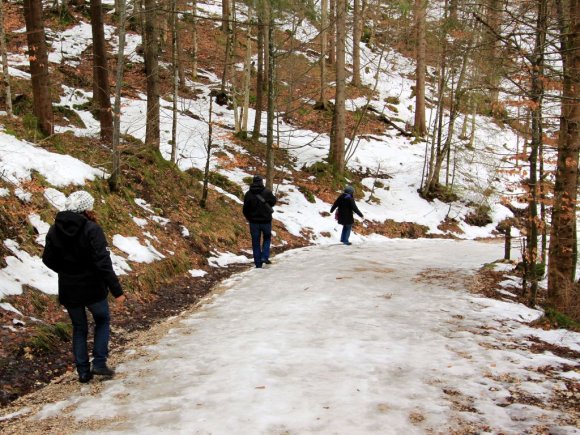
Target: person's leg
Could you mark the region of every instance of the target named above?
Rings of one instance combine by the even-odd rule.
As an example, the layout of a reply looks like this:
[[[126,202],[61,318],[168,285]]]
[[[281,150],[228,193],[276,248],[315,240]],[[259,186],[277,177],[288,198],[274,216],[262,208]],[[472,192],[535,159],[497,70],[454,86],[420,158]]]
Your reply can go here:
[[[108,356],[108,352],[110,333],[110,315],[108,301],[106,298],[101,301],[88,306],[89,311],[91,312],[95,323],[94,332],[93,361],[93,369],[105,369]]]
[[[269,263],[270,249],[272,233],[272,223],[264,223],[266,224],[261,224],[261,228],[263,236],[262,248],[261,257],[263,263]]]
[[[344,225],[343,228],[341,240],[344,244],[350,244],[349,239],[351,233],[352,225]]]
[[[260,242],[260,238],[261,232],[259,224],[249,223],[252,243],[252,247],[254,262],[258,268],[262,267],[262,256]]]
[[[345,225],[343,225],[341,233],[340,241],[341,243],[345,243],[347,240],[345,236],[346,236],[347,232],[347,226]]]
[[[86,313],[84,305],[80,307],[66,307],[73,326],[73,338],[72,342],[73,354],[78,374],[80,378],[90,375],[90,365],[87,344],[88,326]]]

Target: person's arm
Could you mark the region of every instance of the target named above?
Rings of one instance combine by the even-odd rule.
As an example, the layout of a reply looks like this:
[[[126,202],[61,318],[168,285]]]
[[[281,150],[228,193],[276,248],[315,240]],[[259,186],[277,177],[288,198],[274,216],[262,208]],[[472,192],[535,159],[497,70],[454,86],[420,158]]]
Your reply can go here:
[[[272,192],[268,190],[268,194],[266,198],[266,202],[271,206],[275,206],[277,202],[277,199],[273,193],[274,192]]]
[[[104,232],[100,226],[89,222],[87,231],[89,240],[92,250],[92,260],[95,267],[99,272],[112,295],[116,298],[123,296],[123,291],[117,276],[114,271]]]
[[[243,214],[247,221],[248,220],[249,220],[250,213],[249,202],[249,192],[246,192],[245,197],[244,195],[243,210]]]
[[[334,212],[334,210],[338,207],[338,203],[340,198],[340,195],[335,201],[330,210],[330,213]]]
[[[61,257],[56,251],[52,239],[54,229],[51,227],[46,237],[45,247],[42,256],[42,262],[50,269],[58,274],[61,266],[59,261]]]
[[[354,199],[355,198],[351,198],[351,205],[353,210],[359,217],[364,218],[364,216],[360,210],[358,208]]]

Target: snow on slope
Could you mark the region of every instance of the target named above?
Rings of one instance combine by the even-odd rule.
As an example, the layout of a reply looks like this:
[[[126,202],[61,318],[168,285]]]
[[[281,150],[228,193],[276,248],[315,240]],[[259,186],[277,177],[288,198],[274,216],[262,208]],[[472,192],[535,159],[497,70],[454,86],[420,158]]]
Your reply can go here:
[[[491,236],[498,222],[511,214],[500,204],[499,195],[506,190],[505,183],[514,182],[501,173],[505,165],[495,154],[507,154],[515,148],[515,135],[494,125],[489,119],[478,117],[475,150],[459,152],[455,187],[467,200],[447,205],[439,201],[427,202],[417,195],[425,152],[423,143],[412,144],[408,139],[386,131],[383,135],[361,139],[348,165],[351,169],[374,173],[378,168],[389,177],[377,180],[370,176],[362,181],[369,188],[378,180],[385,186],[374,190],[374,196],[379,202],[367,202],[370,193],[358,203],[366,218],[375,221],[393,220],[414,222],[427,226],[432,234],[444,233],[437,227],[446,216],[458,219],[464,233],[458,236],[468,239]],[[100,168],[92,168],[72,157],[54,154],[0,132],[0,156],[4,170],[2,176],[16,185],[30,176],[30,171],[35,170],[42,174],[52,186],[45,193],[58,210],[64,199],[57,189],[69,184],[83,185],[84,180],[105,175]],[[386,110],[384,102],[387,97],[399,97],[398,116],[401,127],[413,117],[411,91],[412,81],[406,77],[414,68],[413,62],[393,51],[374,52],[362,45],[363,64],[368,68],[363,74],[363,81],[373,88],[377,77],[377,96],[369,103],[379,111]],[[320,245],[338,242],[340,228],[332,217],[322,215],[330,209],[330,205],[318,199],[312,204],[294,187],[292,178],[281,168],[277,168],[284,176],[283,181],[275,187],[276,192],[285,195],[274,216],[293,234],[301,235],[304,229],[309,230],[311,241]],[[184,170],[193,167],[202,169],[206,159],[207,124],[203,121],[208,116],[210,86],[191,82],[199,92],[197,100],[179,99],[178,166]],[[329,144],[329,136],[295,128],[279,120],[281,146],[287,148],[293,157],[297,168],[314,163],[326,157]],[[80,23],[57,37],[53,42],[51,60],[55,62],[74,62],[86,48],[90,37],[90,25]],[[71,126],[59,127],[58,131],[71,131],[77,135],[98,135],[99,125],[89,112],[74,108],[90,100],[92,93],[63,86],[60,104],[73,110],[85,121],[86,129]],[[135,100],[123,99],[122,132],[144,140],[146,103],[144,95]],[[214,145],[234,159],[233,153],[246,153],[242,148],[228,142],[226,138],[234,121],[233,113],[222,107],[215,107]],[[481,228],[467,225],[461,219],[473,209],[466,201],[476,204],[488,202],[492,210],[493,223]],[[161,152],[168,159],[170,154],[171,102],[161,100]],[[131,244],[139,253],[118,253],[114,261],[120,274],[131,270],[126,258],[147,258],[151,251],[147,246]],[[213,159],[211,169],[220,172],[245,189],[243,179],[252,174],[239,170],[223,170]],[[305,42],[316,34],[313,26],[303,20],[296,36]],[[200,10],[209,15],[219,13],[216,2],[199,3]],[[10,72],[20,76],[21,57],[10,56]],[[140,37],[133,35],[125,52],[128,57],[133,56]],[[367,103],[362,99],[347,102],[351,111]],[[214,85],[220,82],[220,78],[208,71],[202,71]],[[106,36],[115,44],[113,28],[107,28]],[[483,192],[491,186],[497,191],[485,199]],[[356,244],[366,240],[355,231],[353,240]],[[26,193],[15,189],[11,191],[25,199]],[[250,126],[256,113],[250,110]],[[13,289],[16,284],[12,280],[9,285]],[[188,116],[191,111],[198,119]],[[487,148],[488,154],[480,153]],[[22,256],[15,258],[22,262]]]

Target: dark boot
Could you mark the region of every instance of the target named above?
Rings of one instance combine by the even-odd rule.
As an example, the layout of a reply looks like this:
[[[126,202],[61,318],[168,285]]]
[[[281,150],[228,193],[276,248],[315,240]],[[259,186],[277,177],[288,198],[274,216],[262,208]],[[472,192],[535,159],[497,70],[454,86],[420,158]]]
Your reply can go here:
[[[92,370],[92,374],[94,375],[112,377],[115,375],[115,371],[107,366],[106,365],[103,367],[93,367]]]

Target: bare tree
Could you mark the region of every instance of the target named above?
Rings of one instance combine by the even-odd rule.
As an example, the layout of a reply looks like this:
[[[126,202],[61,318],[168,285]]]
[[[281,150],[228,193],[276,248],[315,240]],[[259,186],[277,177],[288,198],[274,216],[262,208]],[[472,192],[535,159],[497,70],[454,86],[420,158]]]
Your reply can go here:
[[[124,60],[125,39],[126,31],[125,27],[126,21],[126,0],[119,0],[118,13],[119,20],[118,27],[118,42],[117,65],[115,93],[115,97],[113,109],[114,114],[113,123],[113,138],[112,142],[113,162],[111,175],[108,181],[111,191],[117,191],[119,186],[120,170],[120,128],[121,106],[121,90],[123,79],[125,59]]]
[[[416,77],[415,92],[416,102],[415,107],[414,130],[415,134],[420,137],[424,137],[427,131],[426,127],[425,104],[425,86],[426,64],[425,54],[426,44],[425,25],[426,27],[426,12],[427,0],[415,0],[415,18],[417,34],[417,46],[416,59],[417,63],[416,70]]]
[[[229,22],[231,15],[231,0],[222,0],[222,31],[224,32],[228,32],[230,27]]]
[[[333,132],[329,160],[336,174],[343,175],[345,167],[345,101],[346,89],[345,50],[346,16],[346,4],[345,0],[336,0],[336,61],[335,65],[336,71],[336,81],[335,110],[333,120]]]
[[[353,86],[359,87],[361,85],[360,64],[360,44],[362,31],[361,30],[361,13],[360,0],[353,0],[353,46],[352,58],[353,62],[353,71],[352,82]]]
[[[213,108],[213,97],[214,96],[210,95],[209,107],[208,128],[208,137],[206,150],[207,152],[207,156],[205,164],[204,177],[203,181],[202,196],[200,202],[200,207],[206,208],[206,206],[208,195],[208,190],[210,170],[211,154],[212,154],[213,128],[212,114]]]
[[[274,94],[275,90],[274,85],[275,59],[273,33],[274,27],[274,20],[272,12],[271,5],[267,8],[270,12],[268,16],[268,27],[267,31],[268,35],[268,71],[267,75],[268,79],[267,100],[267,131],[266,154],[266,186],[271,190],[273,185],[274,163],[274,139],[273,135],[274,131],[274,121],[275,103]],[[266,4],[270,2],[270,0],[266,0]]]
[[[172,50],[172,73],[173,91],[172,114],[172,132],[171,155],[171,162],[176,163],[177,161],[177,122],[178,112],[177,108],[179,75],[178,56],[178,21],[177,0],[171,0],[171,10]]]
[[[328,108],[328,102],[326,98],[326,68],[328,44],[328,0],[321,0],[320,38],[320,45],[321,45],[319,61],[320,69],[320,97],[318,102],[316,103],[315,108],[325,110]]]
[[[145,70],[147,78],[147,109],[146,136],[145,143],[157,150],[160,144],[160,101],[158,71],[159,63],[159,46],[157,24],[157,4],[155,0],[145,0]]]
[[[192,40],[191,44],[191,76],[192,80],[197,80],[197,60],[198,54],[197,31],[197,0],[192,0],[191,36]]]
[[[538,170],[538,153],[543,136],[542,129],[542,107],[544,94],[543,83],[545,47],[547,28],[547,0],[538,0],[537,5],[537,20],[535,44],[531,60],[531,81],[532,85],[531,92],[531,102],[532,134],[529,160],[530,164],[529,187],[527,242],[526,262],[529,266],[528,273],[530,281],[530,304],[535,305],[538,286],[539,275],[536,267],[538,256]]]
[[[250,89],[251,71],[252,65],[251,61],[252,53],[251,33],[252,25],[252,11],[251,7],[248,7],[248,20],[247,27],[246,48],[246,52],[244,70],[243,100],[241,127],[241,131],[245,137],[247,136],[248,128],[248,118],[250,94]]]
[[[580,58],[577,51],[580,46],[580,2],[576,0],[568,0],[568,12],[564,8],[565,1],[556,0],[560,33],[563,73],[563,93],[559,135],[558,154],[549,254],[548,285],[548,296],[551,304],[560,309],[570,309],[573,303],[578,313],[578,298],[574,296],[573,290],[577,257],[576,216],[579,153],[580,149],[580,102],[578,94],[580,87]]]
[[[263,102],[264,76],[264,37],[265,29],[264,22],[262,18],[262,11],[258,8],[257,15],[258,26],[257,45],[257,63],[256,86],[256,94],[255,115],[252,135],[252,139],[257,140],[260,135]]]
[[[26,24],[28,49],[33,98],[33,112],[37,120],[40,131],[47,135],[53,134],[53,114],[50,87],[50,79],[48,65],[48,55],[46,43],[42,10],[42,0],[24,0],[24,15]]]
[[[4,23],[4,9],[3,0],[0,0],[0,49],[2,60],[3,82],[4,85],[6,110],[8,116],[13,116],[12,102],[11,89],[10,77],[8,67],[6,40],[5,30]]]
[[[100,134],[101,140],[105,143],[111,143],[113,134],[113,120],[111,106],[108,73],[108,67],[106,45],[104,35],[104,25],[102,5],[101,0],[91,0],[90,6],[93,47],[93,96],[97,106],[101,130]]]

